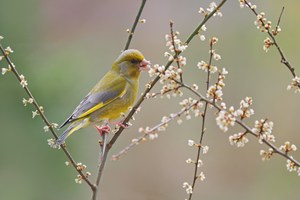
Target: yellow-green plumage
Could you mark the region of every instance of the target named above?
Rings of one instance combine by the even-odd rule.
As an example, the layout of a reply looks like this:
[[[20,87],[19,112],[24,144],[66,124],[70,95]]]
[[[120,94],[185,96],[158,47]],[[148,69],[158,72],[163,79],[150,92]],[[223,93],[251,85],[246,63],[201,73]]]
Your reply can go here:
[[[143,54],[137,50],[131,49],[123,52],[113,64],[111,68],[86,96],[76,108],[71,115],[61,126],[62,127],[67,124],[71,123],[69,127],[64,132],[57,140],[58,145],[62,144],[69,135],[78,130],[91,124],[99,124],[104,121],[109,121],[118,118],[123,113],[127,111],[130,106],[132,106],[137,97],[138,89],[138,82],[141,69],[146,68],[149,62],[145,60]]]

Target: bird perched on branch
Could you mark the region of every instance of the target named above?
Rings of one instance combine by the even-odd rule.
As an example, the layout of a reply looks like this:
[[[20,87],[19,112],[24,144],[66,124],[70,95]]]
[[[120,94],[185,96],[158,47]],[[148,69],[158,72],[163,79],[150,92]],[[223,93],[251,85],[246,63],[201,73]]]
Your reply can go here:
[[[57,146],[63,144],[66,138],[76,131],[89,125],[94,124],[96,129],[99,131],[100,135],[104,137],[106,133],[111,129],[107,124],[112,120],[119,118],[121,114],[127,111],[130,106],[132,106],[136,99],[138,91],[138,84],[141,71],[149,69],[150,62],[146,60],[140,51],[133,49],[123,51],[120,56],[116,59],[111,68],[103,77],[92,89],[85,97],[75,109],[71,115],[60,127],[60,128],[70,123],[69,127],[59,137],[56,141]],[[120,123],[121,127],[122,123]],[[102,126],[98,125],[102,124]]]

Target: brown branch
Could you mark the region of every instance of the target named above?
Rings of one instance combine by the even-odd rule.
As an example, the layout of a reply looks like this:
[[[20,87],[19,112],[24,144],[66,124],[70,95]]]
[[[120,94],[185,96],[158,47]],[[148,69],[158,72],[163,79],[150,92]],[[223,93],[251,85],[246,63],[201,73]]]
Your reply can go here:
[[[285,7],[283,7],[279,16],[276,27],[275,32],[276,34],[277,31],[282,17]]]
[[[201,131],[200,135],[199,144],[197,147],[197,153],[196,160],[194,168],[194,172],[192,186],[192,191],[194,191],[195,186],[197,178],[198,170],[198,161],[200,158],[201,151],[203,139],[205,131],[206,113],[207,115],[208,102],[205,102],[204,110],[202,116],[202,120]],[[210,53],[208,66],[207,75],[206,87],[206,91],[208,91],[210,83],[210,68],[212,64],[213,52],[213,43],[211,38],[210,43]],[[189,194],[189,200],[193,199],[192,198],[193,192]]]
[[[132,27],[129,33],[129,34],[126,44],[124,48],[124,50],[127,50],[128,49],[134,34],[135,29],[138,23],[142,12],[146,2],[146,0],[142,0],[142,2],[137,15],[134,22]]]
[[[151,134],[154,134],[158,132],[159,128],[167,124],[172,121],[178,117],[182,116],[181,115],[195,106],[200,102],[198,101],[197,101],[191,104],[187,107],[174,114],[170,115],[166,120],[154,126],[148,130],[145,130],[144,134],[143,135],[138,137],[138,138],[133,139],[131,143],[120,151],[117,154],[113,155],[113,160],[116,160],[120,158],[120,156],[121,156],[126,153],[132,148],[137,145],[141,142],[147,139],[145,138]]]
[[[267,34],[268,34],[271,39],[272,39],[273,45],[275,45],[275,46],[277,50],[280,55],[281,59],[281,63],[283,63],[289,70],[294,78],[297,76],[295,72],[295,69],[289,62],[286,58],[276,39],[275,37],[270,30],[271,29],[265,29]],[[258,14],[255,9],[256,8],[251,7],[251,4],[246,0],[244,1],[247,6],[255,15],[256,16],[258,16]],[[280,21],[284,8],[283,8],[280,15],[278,22],[279,25]],[[260,20],[261,24],[265,27],[265,23],[261,18]],[[300,84],[298,84],[299,89],[300,88]]]
[[[180,66],[178,58],[179,52],[180,52],[176,47],[174,38],[175,36],[174,32],[173,27],[174,22],[172,21],[170,21],[170,27],[171,39],[172,45],[174,49],[175,56],[173,57],[177,60],[175,60],[178,67],[179,69],[180,67]],[[180,76],[180,81],[183,82],[183,78],[181,73]]]
[[[28,86],[24,85],[24,89],[27,94],[33,101],[32,103],[37,110],[39,114],[44,122],[49,128],[49,129],[54,137],[55,137],[56,140],[58,137],[52,125],[47,118],[43,111],[42,107],[39,105],[29,89]],[[74,168],[77,172],[82,178],[90,187],[93,190],[95,187],[82,171],[82,170],[77,169],[77,164],[67,149],[65,145],[61,145],[61,147],[69,160]],[[9,65],[12,71],[17,78],[20,83],[21,83],[22,79],[20,77],[20,73],[19,73],[9,57],[9,53],[5,51],[5,50],[0,43],[0,49],[6,61]]]
[[[280,155],[293,162],[299,167],[300,167],[300,162],[295,159],[291,156],[285,152],[280,150],[280,149],[270,142],[264,139],[261,141],[274,150],[274,152]],[[211,105],[219,111],[221,111],[222,110],[220,106],[215,102],[212,100],[207,99],[206,97],[195,90],[191,87],[185,84],[182,84],[182,86],[198,96],[200,100],[206,102]],[[259,135],[253,132],[252,128],[251,128],[247,125],[241,120],[240,119],[236,119],[236,123],[238,124],[245,129],[245,131],[256,137],[259,137]]]

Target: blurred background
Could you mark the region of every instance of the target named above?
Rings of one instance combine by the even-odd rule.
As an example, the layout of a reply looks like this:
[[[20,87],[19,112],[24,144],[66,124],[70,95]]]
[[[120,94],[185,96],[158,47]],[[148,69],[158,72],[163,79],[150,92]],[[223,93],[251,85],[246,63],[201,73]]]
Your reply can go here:
[[[0,42],[5,46],[11,46],[14,51],[11,57],[19,72],[27,78],[28,84],[39,104],[43,106],[50,121],[60,124],[64,121],[96,82],[103,76],[125,45],[127,37],[126,29],[130,28],[140,5],[140,1],[76,0],[0,0],[0,34],[5,38]],[[285,89],[293,78],[286,67],[282,65],[277,51],[272,47],[267,54],[263,50],[263,41],[267,36],[258,31],[254,25],[255,16],[246,8],[240,9],[238,0],[227,2],[222,9],[223,18],[215,17],[207,23],[206,41],[202,42],[198,37],[194,38],[188,49],[184,54],[188,59],[185,74],[187,84],[197,83],[204,90],[205,74],[196,68],[197,62],[208,59],[208,38],[215,36],[219,38],[216,48],[223,60],[213,63],[220,68],[225,66],[229,72],[227,76],[224,98],[228,107],[232,105],[238,108],[240,100],[248,96],[253,96],[255,115],[246,122],[252,127],[256,119],[267,118],[274,122],[274,131],[277,147],[287,140],[294,142],[300,149],[299,95]],[[27,95],[11,73],[0,77],[0,121],[1,125],[0,156],[0,199],[46,200],[55,199],[89,199],[91,194],[89,187],[84,183],[80,185],[75,183],[76,174],[73,168],[65,166],[66,156],[62,151],[49,148],[46,140],[52,137],[50,133],[43,130],[44,124],[39,117],[32,119],[32,106],[23,107],[22,100]],[[270,161],[262,162],[259,151],[268,147],[258,144],[256,137],[249,137],[249,142],[243,149],[229,145],[228,136],[242,130],[236,127],[223,134],[215,125],[215,110],[211,109],[209,113],[203,145],[209,145],[209,153],[201,157],[205,165],[199,170],[205,173],[206,178],[204,182],[198,182],[194,193],[194,199],[229,199],[233,200],[270,199],[276,200],[287,199],[298,199],[300,180],[296,173],[291,173],[286,170],[286,160],[276,155]],[[201,121],[193,118],[179,126],[174,122],[170,124],[166,132],[160,134],[157,140],[139,145],[117,161],[108,160],[101,184],[103,199],[116,200],[123,199],[142,200],[163,199],[168,200],[188,198],[182,182],[192,182],[193,166],[185,163],[186,158],[195,158],[196,149],[187,145],[187,139],[199,140]],[[147,2],[142,17],[147,20],[145,24],[139,24],[130,47],[137,48],[154,64],[166,64],[166,58],[162,55],[166,50],[164,35],[169,32],[169,21],[173,19],[175,29],[180,32],[180,38],[184,41],[202,20],[202,16],[198,12],[200,6],[206,8],[210,2],[206,0],[179,1],[167,0],[163,1],[154,0]],[[283,31],[277,37],[279,44],[298,74],[300,74],[299,61],[300,30],[299,25],[299,1],[268,0],[252,2],[258,5],[258,10],[266,13],[275,26],[283,5],[285,9],[280,25]],[[158,99],[143,102],[142,111],[135,116],[134,126],[124,132],[111,151],[111,155],[122,149],[134,138],[140,135],[137,131],[139,127],[152,126],[160,122],[162,116],[179,110],[178,102],[183,98]],[[68,149],[77,161],[86,164],[94,179],[97,171],[99,134],[90,127],[79,131],[67,140]],[[146,84],[150,79],[146,73],[141,77],[140,94],[144,89]],[[6,62],[0,61],[1,68],[7,66]],[[293,156],[299,160],[300,155],[297,151]],[[153,91],[159,91],[161,85],[157,85]]]

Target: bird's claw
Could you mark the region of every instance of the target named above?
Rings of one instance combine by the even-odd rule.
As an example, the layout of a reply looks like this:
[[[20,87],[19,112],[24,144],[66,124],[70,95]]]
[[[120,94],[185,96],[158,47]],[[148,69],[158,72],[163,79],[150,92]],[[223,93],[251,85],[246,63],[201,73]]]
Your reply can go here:
[[[125,129],[129,127],[127,124],[122,121],[115,123],[117,125],[120,127],[124,128]]]
[[[101,127],[96,125],[95,126],[96,130],[99,132],[100,136],[103,136],[103,134],[108,133],[111,131],[110,125],[109,127],[108,125],[102,126]]]

